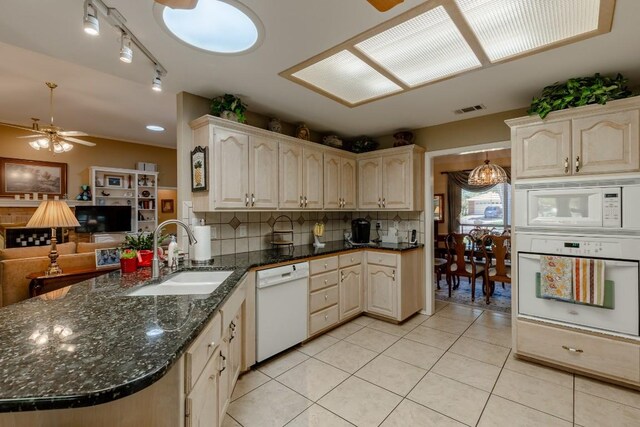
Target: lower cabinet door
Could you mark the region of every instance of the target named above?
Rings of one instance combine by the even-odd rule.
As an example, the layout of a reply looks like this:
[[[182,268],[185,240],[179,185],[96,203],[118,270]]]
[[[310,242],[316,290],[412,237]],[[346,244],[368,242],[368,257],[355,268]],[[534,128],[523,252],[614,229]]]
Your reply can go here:
[[[350,317],[362,312],[364,308],[364,298],[362,274],[362,265],[357,265],[351,267],[340,269],[340,283],[339,287],[340,293],[339,303],[340,313],[340,320]]]
[[[229,347],[229,337],[227,333],[225,337],[224,337],[220,346],[220,355],[217,366],[218,372],[218,420],[220,425],[221,425],[229,403],[231,394],[230,385],[230,370]]]
[[[206,364],[204,369],[191,391],[188,395],[186,401],[186,418],[185,423],[186,427],[211,426],[218,426],[219,422],[223,417],[219,418],[218,405],[219,366],[220,352],[218,348],[214,353]]]
[[[373,265],[367,265],[368,284],[367,301],[367,311],[373,313],[393,318],[397,318],[398,314],[398,289],[396,281],[396,269],[392,267]]]
[[[242,344],[243,340],[242,329],[242,309],[239,309],[232,323],[229,326],[230,330],[229,359],[228,363],[230,371],[229,377],[230,381],[229,388],[229,395],[231,396],[236,383],[239,377],[242,363]]]

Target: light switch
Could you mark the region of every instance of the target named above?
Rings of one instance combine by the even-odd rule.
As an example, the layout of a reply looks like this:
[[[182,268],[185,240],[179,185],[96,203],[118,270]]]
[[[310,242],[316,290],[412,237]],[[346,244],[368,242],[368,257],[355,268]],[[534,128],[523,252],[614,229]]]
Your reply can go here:
[[[211,226],[211,238],[213,239],[217,239],[217,227],[215,226]]]
[[[247,237],[247,226],[245,225],[240,225],[238,228],[238,237]]]

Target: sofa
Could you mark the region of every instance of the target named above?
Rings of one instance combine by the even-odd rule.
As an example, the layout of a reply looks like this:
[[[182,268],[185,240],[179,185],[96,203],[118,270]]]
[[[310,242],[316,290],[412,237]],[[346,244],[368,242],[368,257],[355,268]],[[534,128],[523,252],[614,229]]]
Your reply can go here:
[[[25,277],[31,273],[44,271],[48,266],[50,262],[48,255],[50,251],[50,246],[43,246],[39,247],[32,247],[0,249],[0,308],[29,298],[29,285],[30,281]],[[115,247],[119,244],[115,242],[87,243],[83,242],[78,243],[70,242],[56,245],[59,255],[57,262],[63,270],[68,269],[87,269],[95,267],[95,249]]]

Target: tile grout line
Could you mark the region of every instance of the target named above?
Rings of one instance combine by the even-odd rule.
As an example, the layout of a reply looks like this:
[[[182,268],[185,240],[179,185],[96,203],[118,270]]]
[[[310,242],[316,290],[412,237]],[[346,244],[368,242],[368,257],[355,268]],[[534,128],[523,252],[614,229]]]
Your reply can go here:
[[[492,396],[494,395],[494,391],[498,381],[500,379],[500,375],[501,375],[508,360],[512,353],[511,349],[508,355],[507,355],[498,375],[490,392],[486,402],[485,403],[478,419],[478,420],[475,425],[478,426],[486,409],[486,408],[491,397]]]

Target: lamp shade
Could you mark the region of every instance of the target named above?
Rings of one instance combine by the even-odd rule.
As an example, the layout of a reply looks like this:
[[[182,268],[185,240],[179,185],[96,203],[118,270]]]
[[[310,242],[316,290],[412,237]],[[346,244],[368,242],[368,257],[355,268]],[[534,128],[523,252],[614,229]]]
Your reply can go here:
[[[48,200],[42,202],[28,222],[26,226],[32,228],[65,227],[79,227],[80,225],[68,205],[63,200]]]

